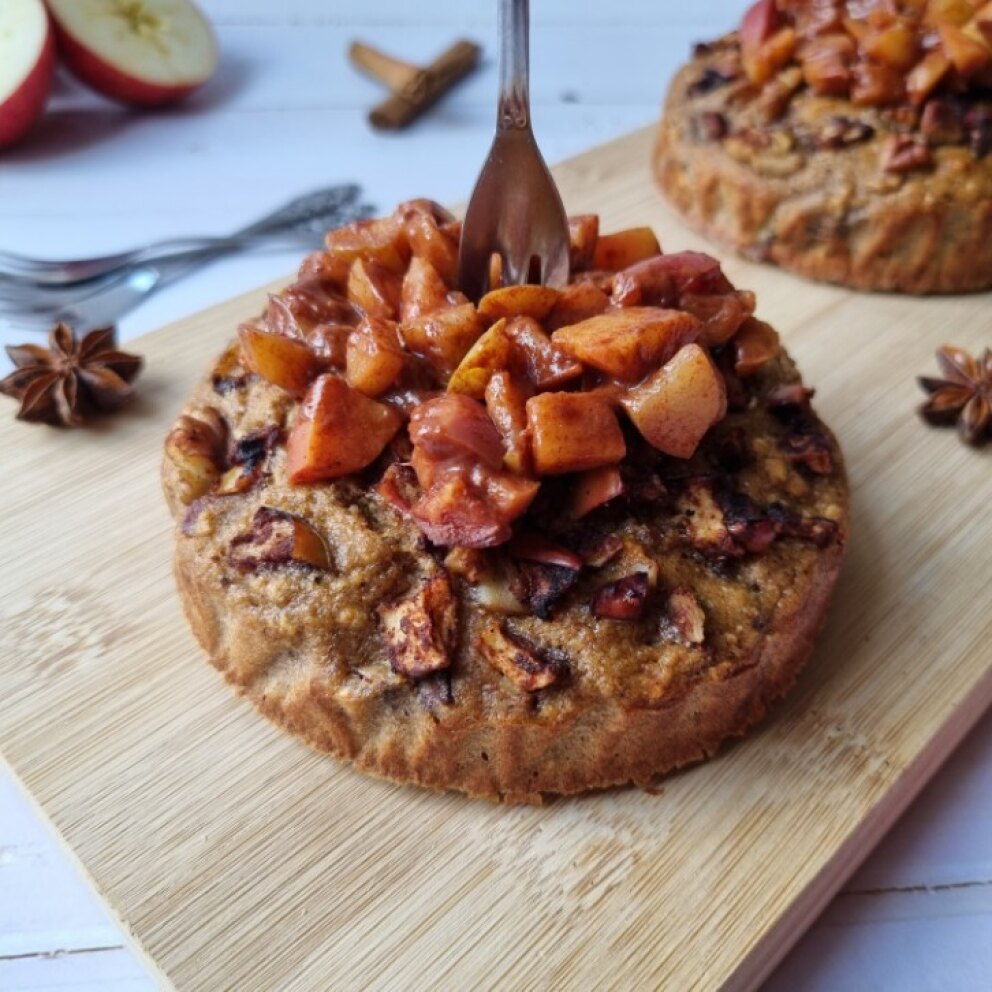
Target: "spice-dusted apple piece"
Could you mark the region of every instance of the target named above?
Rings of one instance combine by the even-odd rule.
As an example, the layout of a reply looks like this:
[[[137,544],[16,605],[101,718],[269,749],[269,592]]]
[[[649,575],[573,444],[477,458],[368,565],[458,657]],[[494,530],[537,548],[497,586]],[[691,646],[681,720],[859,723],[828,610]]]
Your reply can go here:
[[[624,310],[612,311],[555,331],[552,337],[554,343],[578,360],[623,382],[636,382],[661,365],[684,345],[696,339],[703,327],[698,319],[685,312],[654,307],[637,307]]]
[[[540,394],[528,400],[526,406],[535,470],[539,475],[554,475],[569,472],[578,472],[604,465],[612,465],[622,460],[626,450],[625,442],[614,412],[604,399],[592,393],[557,392]]]
[[[642,435],[657,449],[679,458],[688,458],[692,456],[708,430],[725,416],[727,404],[724,380],[703,348],[695,344],[687,344],[652,376],[629,392],[622,401],[624,408]]]
[[[295,483],[311,483],[351,474],[365,467],[376,459],[399,428],[401,421],[400,415],[391,407],[368,398],[334,374],[324,374],[314,382],[303,401],[287,441],[287,468],[289,479]]]
[[[269,382],[301,397],[321,369],[322,364],[315,353],[305,342],[282,334],[270,333],[251,324],[242,324],[237,331],[245,363],[248,368]]]
[[[459,364],[483,332],[485,326],[482,318],[472,304],[466,303],[461,305],[421,316],[414,320],[400,325],[400,332],[406,346],[412,352],[427,359],[442,374],[449,375]]]
[[[737,248],[748,258],[772,262],[811,278],[871,290],[923,293],[971,291],[992,287],[992,88],[992,37],[988,4],[966,0],[931,0],[894,4],[887,0],[811,3],[801,0],[758,0],[744,12],[738,32],[698,47],[671,84],[654,154],[654,171],[662,190],[691,223]]]
[[[840,453],[752,294],[732,286],[715,259],[695,251],[660,253],[654,234],[643,229],[601,234],[594,214],[574,219],[570,229],[574,281],[561,289],[500,285],[475,307],[450,282],[460,226],[431,201],[407,201],[389,218],[335,231],[252,327],[272,354],[308,356],[291,375],[279,361],[270,378],[236,372],[227,354],[196,394],[168,440],[162,478],[177,521],[176,571],[191,624],[217,664],[266,714],[317,747],[392,779],[516,801],[630,782],[647,785],[658,774],[712,753],[725,738],[742,732],[792,682],[812,640],[844,550],[847,498]],[[782,51],[778,28],[761,57]]]
[[[367,396],[377,397],[392,387],[400,376],[405,364],[405,354],[400,343],[396,325],[388,320],[367,317],[361,324],[349,333],[346,346],[345,377],[350,386]]]
[[[559,292],[552,287],[529,285],[517,285],[494,289],[484,295],[478,304],[478,310],[484,317],[491,318],[525,316],[543,320],[553,308],[559,297]]]
[[[349,272],[347,287],[347,294],[350,301],[368,317],[393,320],[398,317],[402,283],[402,277],[381,263],[374,260],[359,257],[353,262]]]
[[[369,261],[375,261],[389,270],[401,274],[405,272],[411,251],[403,224],[394,217],[380,219],[356,221],[342,228],[329,232],[325,240],[325,251],[320,254],[321,263],[320,274],[325,280],[345,287],[354,261],[360,257]]]
[[[659,254],[660,248],[659,243],[652,229],[648,227],[636,227],[611,234],[598,236],[593,254],[593,268],[611,270],[623,269],[639,261]]]

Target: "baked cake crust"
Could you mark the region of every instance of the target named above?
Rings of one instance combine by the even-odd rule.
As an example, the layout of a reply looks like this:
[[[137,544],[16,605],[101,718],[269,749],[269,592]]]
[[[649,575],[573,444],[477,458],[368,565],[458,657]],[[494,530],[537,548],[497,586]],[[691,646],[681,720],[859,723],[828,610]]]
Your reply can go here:
[[[314,747],[387,779],[514,802],[631,783],[646,787],[665,772],[712,755],[726,738],[743,734],[793,682],[811,650],[841,564],[847,534],[847,487],[838,444],[812,410],[793,364],[783,350],[739,379],[719,348],[730,408],[688,459],[661,455],[625,423],[624,492],[575,519],[565,509],[574,494],[575,476],[547,477],[523,525],[553,549],[535,552],[513,542],[469,553],[436,547],[382,485],[405,455],[388,449],[363,471],[305,486],[290,482],[286,441],[300,417],[300,401],[246,368],[234,344],[192,395],[168,440],[162,483],[176,522],[175,572],[184,609],[194,634],[215,667],[268,718]],[[320,542],[292,559],[261,552],[273,520],[300,520]],[[621,590],[633,575],[645,595],[643,613],[619,620],[597,605],[607,592],[622,611]],[[401,652],[432,651],[445,639],[451,656],[440,671],[413,664]],[[213,451],[210,486],[190,487],[191,456]],[[501,662],[485,644],[495,628],[517,658]],[[575,279],[594,279],[609,292],[610,277],[579,272]],[[561,556],[583,562],[577,572],[555,564]],[[528,609],[506,608],[508,588]]]
[[[883,167],[904,128],[886,108],[854,107],[847,98],[818,95],[805,87],[792,95],[782,115],[762,122],[759,107],[740,99],[740,87],[730,83],[709,89],[700,83],[726,63],[727,49],[737,45],[732,37],[706,47],[676,74],[669,89],[653,155],[654,173],[662,191],[691,224],[753,260],[770,262],[814,280],[842,284],[856,289],[920,294],[977,291],[992,287],[992,155],[977,156],[966,144],[928,146],[926,166],[890,172]]]

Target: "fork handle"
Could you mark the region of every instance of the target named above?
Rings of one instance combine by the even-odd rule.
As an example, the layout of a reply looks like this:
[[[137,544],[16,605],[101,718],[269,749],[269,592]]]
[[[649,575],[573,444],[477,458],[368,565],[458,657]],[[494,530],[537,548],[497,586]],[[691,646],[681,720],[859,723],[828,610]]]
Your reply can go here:
[[[499,0],[498,16],[499,36],[499,73],[500,89],[498,101],[497,126],[499,130],[516,130],[530,128],[529,89],[529,0]]]

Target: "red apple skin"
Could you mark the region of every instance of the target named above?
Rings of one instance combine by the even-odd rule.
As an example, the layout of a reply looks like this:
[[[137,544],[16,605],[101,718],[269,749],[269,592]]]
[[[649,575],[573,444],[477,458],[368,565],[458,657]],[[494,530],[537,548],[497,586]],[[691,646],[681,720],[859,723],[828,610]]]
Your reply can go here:
[[[178,102],[202,86],[207,80],[187,85],[159,85],[140,80],[115,68],[77,40],[56,18],[52,18],[60,57],[67,67],[84,83],[111,100],[136,107],[158,107]],[[216,39],[211,28],[207,25],[217,49]]]
[[[0,148],[8,147],[21,139],[41,116],[51,91],[56,61],[56,51],[51,19],[46,10],[45,15],[48,26],[45,41],[38,59],[34,67],[18,88],[0,107]]]

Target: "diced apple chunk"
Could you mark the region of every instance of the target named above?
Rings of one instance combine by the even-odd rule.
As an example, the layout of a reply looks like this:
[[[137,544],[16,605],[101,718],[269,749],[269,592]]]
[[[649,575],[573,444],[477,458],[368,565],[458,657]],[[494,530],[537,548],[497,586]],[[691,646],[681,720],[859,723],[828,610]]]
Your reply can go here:
[[[402,321],[407,322],[412,321],[446,307],[448,290],[443,280],[431,263],[422,257],[414,256],[402,281],[400,303],[400,316]]]
[[[527,423],[526,403],[528,395],[507,371],[497,371],[489,380],[485,390],[486,407],[490,417],[502,437],[506,450],[503,461],[506,467],[519,474],[530,474],[531,462],[529,446],[529,437],[526,433]]]
[[[737,331],[745,320],[754,312],[755,304],[754,293],[737,290],[729,293],[712,295],[683,294],[680,300],[680,307],[700,319],[704,324],[698,341],[709,347],[715,347],[726,343]]]
[[[329,232],[325,239],[325,250],[321,268],[321,277],[342,286],[346,284],[352,264],[360,256],[375,260],[397,274],[404,273],[410,254],[410,249],[402,224],[394,218],[377,219],[357,221]]]
[[[530,398],[526,404],[528,427],[531,436],[534,467],[538,475],[551,475],[582,471],[620,462],[626,451],[623,435],[614,413],[609,404],[599,396],[587,393],[547,392]]]
[[[398,314],[401,286],[401,277],[380,263],[372,259],[360,257],[353,262],[349,274],[347,286],[347,293],[349,300],[368,316],[391,320],[395,320]]]
[[[577,323],[604,312],[609,306],[609,297],[591,281],[583,279],[564,288],[560,293],[558,300],[544,322],[545,326],[551,330]]]
[[[877,32],[869,32],[863,45],[864,51],[872,58],[882,62],[895,69],[905,71],[916,63],[919,53],[919,42],[917,34],[907,22],[896,22]]]
[[[442,373],[450,373],[455,370],[482,333],[484,324],[471,302],[427,315],[401,325],[400,332],[408,349],[425,358]]]
[[[595,247],[593,267],[597,269],[617,270],[625,268],[637,262],[660,253],[661,247],[652,229],[648,227],[635,227],[599,237]]]
[[[331,373],[319,377],[310,387],[287,441],[287,469],[290,481],[295,484],[315,482],[347,475],[360,470],[376,459],[399,428],[403,419],[394,408],[371,399],[353,389],[341,378]]]
[[[242,324],[237,331],[246,366],[269,382],[286,390],[296,396],[302,396],[311,382],[321,369],[321,362],[311,348],[303,341],[280,334],[269,333],[249,324]]]
[[[596,246],[599,234],[599,217],[595,214],[585,214],[569,217],[568,222],[570,241],[570,268],[573,273],[590,268],[595,264],[595,258]]]
[[[960,26],[967,22],[973,13],[973,5],[971,0],[927,0],[926,7],[923,18],[923,23],[929,26],[938,27],[942,24],[950,24],[954,26]]]
[[[552,287],[526,284],[522,285],[507,286],[491,290],[480,301],[478,307],[479,313],[488,318],[495,319],[503,317],[528,316],[540,321],[544,319],[557,301],[560,293]]]
[[[511,362],[514,370],[525,377],[539,390],[556,388],[580,376],[583,371],[582,365],[547,336],[536,321],[527,317],[519,317],[506,324],[505,333],[512,343]]]
[[[733,339],[735,358],[735,371],[738,376],[745,377],[753,374],[761,367],[776,356],[781,348],[777,333],[769,324],[752,317],[745,322]]]
[[[702,323],[695,317],[685,312],[651,307],[633,307],[627,309],[608,312],[554,332],[552,341],[581,362],[626,382],[636,382],[665,362],[684,345],[696,339],[702,330]]]
[[[943,52],[960,75],[966,77],[974,76],[992,64],[992,52],[985,44],[966,35],[961,29],[948,24],[943,24],[938,27]]]
[[[568,512],[569,519],[579,519],[598,507],[610,501],[623,493],[624,487],[619,468],[615,464],[586,471],[577,476],[571,494]]]
[[[403,369],[405,361],[404,353],[398,339],[396,325],[389,321],[368,317],[348,335],[346,350],[346,378],[349,385],[367,396],[376,397],[387,391],[395,383]]]
[[[944,52],[940,49],[934,49],[926,54],[908,74],[906,78],[906,87],[910,102],[916,105],[922,104],[941,81],[950,69],[951,64]]]
[[[774,0],[757,0],[745,13],[742,19],[740,29],[740,39],[744,68],[751,82],[759,85],[767,81],[773,73],[774,67],[765,56],[764,47],[778,29],[781,19]]]
[[[499,320],[479,337],[466,354],[450,377],[447,387],[448,392],[463,394],[478,399],[483,397],[487,384],[494,373],[509,366],[512,347],[512,343],[506,332],[506,320]]]
[[[649,379],[629,392],[621,401],[632,421],[642,435],[652,446],[668,455],[680,458],[691,458],[706,432],[726,414],[726,392],[723,378],[704,349],[694,343],[685,346]]]
[[[407,212],[404,222],[404,230],[414,256],[428,260],[448,286],[457,285],[458,269],[458,242],[440,229],[436,220],[429,214],[417,211]]]

